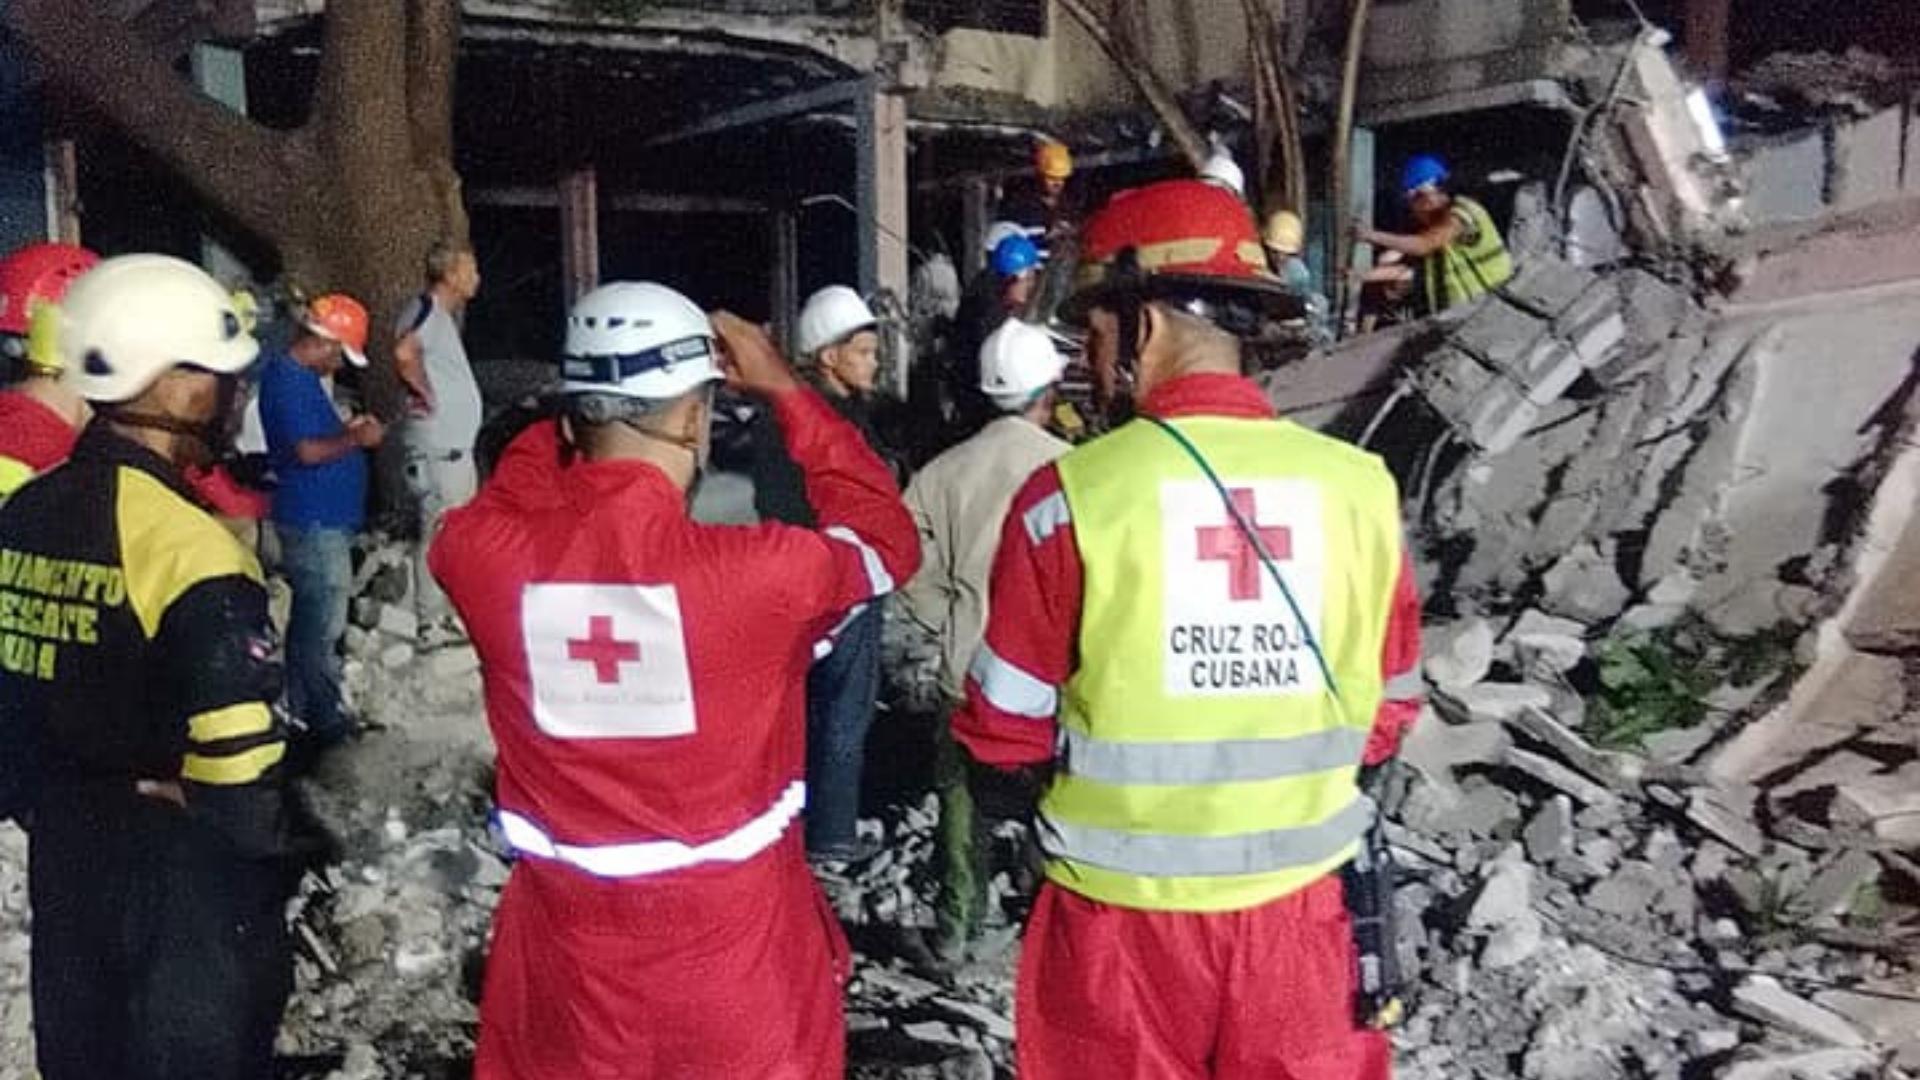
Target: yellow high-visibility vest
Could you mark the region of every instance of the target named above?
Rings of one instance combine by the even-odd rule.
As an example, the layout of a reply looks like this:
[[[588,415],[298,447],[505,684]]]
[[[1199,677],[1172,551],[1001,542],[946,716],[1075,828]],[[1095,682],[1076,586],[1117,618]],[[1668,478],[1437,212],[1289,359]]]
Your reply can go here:
[[[1383,691],[1382,648],[1402,557],[1396,485],[1378,457],[1286,421],[1194,416],[1173,422],[1208,460],[1275,559],[1335,679],[1339,698],[1332,694],[1293,611],[1211,482],[1173,438],[1146,421],[1135,421],[1057,462],[1085,573],[1077,668],[1060,693],[1060,753],[1053,783],[1041,801],[1041,837],[1052,882],[1096,900],[1133,908],[1188,911],[1236,910],[1261,904],[1310,884],[1349,861],[1373,814],[1355,779]]]
[[[5,455],[0,455],[0,500],[3,500],[34,477],[35,472],[27,463]]]
[[[1512,258],[1489,211],[1477,201],[1463,196],[1454,196],[1454,209],[1463,212],[1473,221],[1476,238],[1473,242],[1451,245],[1423,260],[1423,273],[1428,313],[1436,313],[1478,297],[1510,280],[1515,270]]]

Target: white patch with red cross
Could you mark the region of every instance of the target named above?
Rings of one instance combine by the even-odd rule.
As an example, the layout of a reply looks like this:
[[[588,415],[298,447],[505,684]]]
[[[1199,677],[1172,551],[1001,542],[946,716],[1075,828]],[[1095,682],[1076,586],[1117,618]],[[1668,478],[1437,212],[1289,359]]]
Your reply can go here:
[[[1161,487],[1164,580],[1162,646],[1165,694],[1174,697],[1320,693],[1326,682],[1299,621],[1272,575],[1210,481],[1166,482]],[[1225,482],[1247,523],[1256,527],[1316,640],[1320,640],[1327,555],[1319,489],[1310,481],[1285,479]]]
[[[690,735],[696,730],[695,705],[686,651],[681,610],[674,586],[537,584],[527,586],[522,596],[522,624],[536,724],[546,735],[566,739],[664,738]]]

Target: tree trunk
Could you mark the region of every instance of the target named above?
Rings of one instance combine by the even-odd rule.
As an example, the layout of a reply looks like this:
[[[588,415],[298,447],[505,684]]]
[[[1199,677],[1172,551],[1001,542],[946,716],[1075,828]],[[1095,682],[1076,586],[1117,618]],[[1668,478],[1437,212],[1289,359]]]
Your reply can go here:
[[[276,251],[285,276],[305,294],[343,290],[362,300],[373,313],[371,398],[374,410],[388,420],[399,417],[402,398],[391,364],[391,326],[402,304],[419,292],[424,254],[438,239],[466,240],[468,225],[452,160],[453,79],[459,31],[459,0],[332,0],[328,7],[312,113],[306,127],[290,132],[265,129],[201,94],[171,68],[171,58],[140,41],[133,29],[90,0],[14,0],[0,9],[0,18],[37,53],[48,75],[177,172],[209,205]]]
[[[1372,0],[1354,0],[1343,62],[1343,78],[1332,148],[1333,165],[1329,215],[1333,232],[1335,313],[1336,325],[1344,326],[1350,285],[1348,281],[1353,242],[1349,227],[1349,214],[1352,155],[1351,142],[1366,32]]]

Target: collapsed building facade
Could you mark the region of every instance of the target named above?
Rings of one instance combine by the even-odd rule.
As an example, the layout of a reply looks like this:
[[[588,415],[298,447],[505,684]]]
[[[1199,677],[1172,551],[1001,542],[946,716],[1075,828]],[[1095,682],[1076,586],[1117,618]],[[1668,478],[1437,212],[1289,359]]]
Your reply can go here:
[[[1404,876],[1400,950],[1413,982],[1399,1065],[1414,1076],[1779,1078],[1920,1075],[1920,524],[1920,404],[1920,145],[1913,68],[1870,58],[1775,58],[1721,84],[1713,110],[1676,55],[1682,45],[1702,74],[1726,75],[1726,4],[1690,4],[1684,42],[1638,20],[1569,22],[1590,7],[1551,0],[1411,0],[1375,10],[1353,150],[1357,177],[1387,176],[1414,149],[1446,152],[1499,214],[1522,266],[1516,280],[1475,305],[1331,346],[1261,375],[1282,412],[1382,452],[1400,478],[1427,607],[1432,700],[1387,801]],[[500,371],[542,352],[565,300],[604,277],[654,276],[784,323],[809,287],[849,275],[912,308],[912,268],[941,253],[971,273],[999,182],[1020,172],[1034,137],[1068,138],[1092,185],[1113,187],[1183,169],[1100,46],[1056,3],[668,3],[609,13],[558,0],[472,0],[461,69],[460,162],[493,292],[475,311],[476,353]],[[348,679],[357,701],[391,729],[320,777],[310,794],[341,840],[341,861],[308,876],[295,917],[303,952],[282,1050],[303,1076],[456,1076],[471,1049],[476,976],[505,865],[485,826],[488,768],[472,653],[418,650],[405,562],[376,540],[361,559]],[[857,1076],[1007,1076],[1012,1032],[1008,960],[930,981],[871,935],[862,949],[849,1012]],[[1245,10],[1233,0],[1137,5],[1131,40],[1211,133],[1247,153]],[[835,888],[842,919],[871,930],[930,924],[932,811],[913,794],[875,820],[888,852]],[[274,0],[252,10],[241,47],[202,60],[256,114],[289,108],[311,59],[316,0]],[[25,898],[18,834],[0,837],[0,1079],[26,1075]],[[1309,154],[1323,162],[1342,4],[1298,3],[1281,20],[1306,93]],[[1310,197],[1319,269],[1330,266],[1327,223],[1388,210],[1393,192],[1362,178],[1348,208]],[[11,204],[70,210],[96,147],[67,169],[56,138],[49,186]],[[544,115],[538,132],[499,120]]]

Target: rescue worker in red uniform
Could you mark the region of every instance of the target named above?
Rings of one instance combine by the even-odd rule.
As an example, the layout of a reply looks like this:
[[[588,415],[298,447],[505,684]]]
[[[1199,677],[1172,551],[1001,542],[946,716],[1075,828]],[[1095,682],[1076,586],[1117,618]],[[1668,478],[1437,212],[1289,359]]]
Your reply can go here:
[[[1384,1080],[1391,1065],[1387,1037],[1356,1019],[1356,954],[1340,876],[1373,816],[1356,780],[1362,763],[1384,761],[1418,710],[1418,601],[1402,546],[1395,484],[1377,457],[1277,418],[1260,388],[1240,375],[1240,340],[1289,302],[1268,269],[1248,211],[1229,191],[1189,179],[1123,192],[1084,229],[1079,289],[1066,312],[1087,322],[1092,361],[1130,376],[1140,418],[1036,471],[1013,501],[995,559],[985,642],[974,658],[954,734],[981,764],[1033,773],[1043,782],[1038,831],[1049,865],[1024,941],[1016,1005],[1018,1071],[1024,1080],[1090,1076],[1110,1080]]]
[[[615,283],[586,295],[569,315],[561,414],[517,436],[474,502],[449,514],[429,558],[479,651],[498,762],[498,825],[519,856],[496,915],[481,1012],[477,1080],[582,1080],[655,1077],[838,1078],[845,1067],[842,993],[849,957],[838,924],[808,870],[797,822],[805,800],[805,679],[817,645],[851,612],[912,576],[919,558],[916,530],[887,468],[850,424],[798,380],[762,330],[723,313],[710,320],[687,299],[657,284]],[[688,519],[687,495],[707,457],[713,390],[724,374],[735,389],[767,400],[817,513],[817,528],[706,526]]]
[[[0,497],[10,494],[33,476],[65,460],[92,413],[86,402],[60,379],[62,365],[46,320],[71,283],[99,262],[97,254],[70,244],[44,243],[21,248],[0,261],[0,359],[4,359],[11,385],[0,396]],[[44,327],[38,335],[33,332],[37,321]]]

